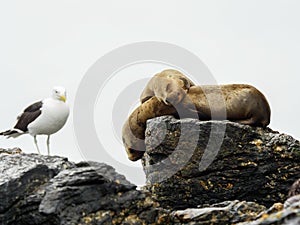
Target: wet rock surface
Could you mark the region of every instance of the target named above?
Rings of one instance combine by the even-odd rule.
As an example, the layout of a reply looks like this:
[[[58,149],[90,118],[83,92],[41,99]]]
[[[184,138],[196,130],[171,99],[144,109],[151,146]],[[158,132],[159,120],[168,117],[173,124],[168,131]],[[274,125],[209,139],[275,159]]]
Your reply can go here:
[[[149,120],[146,135],[147,150],[143,159],[144,168],[147,178],[147,185],[139,190],[122,175],[116,172],[114,168],[104,163],[92,162],[72,163],[66,158],[55,156],[45,156],[34,154],[25,154],[19,149],[0,149],[0,224],[105,224],[142,225],[167,224],[171,225],[190,224],[218,225],[237,224],[241,225],[264,224],[299,224],[300,212],[297,181],[292,196],[286,201],[291,185],[299,178],[299,142],[287,135],[277,133],[268,129],[254,128],[225,121],[221,122],[213,121],[203,122],[187,119],[179,121],[167,116]],[[214,131],[216,134],[209,151],[202,155]],[[219,151],[213,151],[218,148],[217,138],[224,138]]]

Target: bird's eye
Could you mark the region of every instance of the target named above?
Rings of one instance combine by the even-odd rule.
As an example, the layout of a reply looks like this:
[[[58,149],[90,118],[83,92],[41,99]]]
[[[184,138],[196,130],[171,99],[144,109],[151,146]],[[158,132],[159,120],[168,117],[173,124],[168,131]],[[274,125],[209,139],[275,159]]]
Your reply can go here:
[[[55,89],[55,93],[58,93],[57,89],[56,91]]]

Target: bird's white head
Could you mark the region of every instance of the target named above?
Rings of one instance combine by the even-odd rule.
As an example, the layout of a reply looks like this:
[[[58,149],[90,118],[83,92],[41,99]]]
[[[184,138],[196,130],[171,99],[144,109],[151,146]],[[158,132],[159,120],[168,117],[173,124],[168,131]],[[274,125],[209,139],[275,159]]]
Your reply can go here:
[[[66,102],[66,91],[64,87],[63,87],[55,86],[57,87],[53,87],[52,96],[53,99],[59,100],[65,102]]]

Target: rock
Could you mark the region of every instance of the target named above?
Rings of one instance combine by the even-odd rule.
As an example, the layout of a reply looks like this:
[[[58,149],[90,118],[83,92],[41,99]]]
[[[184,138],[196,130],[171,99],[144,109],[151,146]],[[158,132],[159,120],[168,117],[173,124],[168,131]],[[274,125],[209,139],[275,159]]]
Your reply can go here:
[[[0,154],[18,154],[22,153],[22,150],[19,148],[6,149],[0,148]]]
[[[52,214],[53,219],[59,221],[64,224],[69,223],[76,223],[82,216],[101,210],[109,210],[117,213],[121,211],[122,207],[125,208],[132,204],[128,200],[144,198],[144,195],[136,190],[136,186],[128,182],[125,177],[118,174],[115,171],[112,167],[102,163],[93,163],[93,166],[81,167],[75,168],[63,171],[60,173],[50,181],[46,188],[45,195],[43,198],[39,207],[39,211],[44,214],[51,216]]]
[[[257,219],[249,222],[245,222],[237,223],[237,225],[288,225],[296,225],[300,224],[300,202],[298,198],[298,201],[293,204],[290,206],[276,212],[276,211],[272,213],[265,212],[261,213],[261,216]]]
[[[291,184],[300,176],[300,143],[290,136],[267,129],[258,128],[227,121],[201,121],[194,119],[187,119],[177,120],[170,116],[164,116],[148,120],[145,135],[146,151],[143,158],[143,165],[147,180],[147,188],[151,193],[154,199],[159,202],[162,207],[172,209],[183,209],[200,205],[237,200],[254,202],[269,207],[278,202],[284,202]]]
[[[124,176],[116,172],[114,168],[104,163],[92,162],[73,163],[62,157],[25,154],[19,149],[0,149],[0,224],[17,225],[25,225],[41,224],[45,225],[72,224],[94,224],[151,225],[162,224],[175,225],[188,224],[217,225],[238,224],[242,225],[259,224],[298,224],[300,215],[298,188],[294,189],[294,195],[284,202],[291,185],[299,176],[299,142],[287,135],[276,133],[269,129],[254,128],[226,121],[214,121],[202,122],[190,119],[176,120],[171,117],[161,117],[149,121],[146,136],[147,149],[143,161],[148,183],[142,190],[137,190],[135,185],[127,181]],[[215,138],[208,139],[214,135],[224,141],[218,151],[218,143]],[[207,144],[210,143],[209,151],[203,154]],[[179,150],[174,151],[177,145]],[[274,202],[278,202],[270,208]]]
[[[1,195],[0,208],[0,224],[50,224],[127,224],[144,224],[148,221],[155,223],[159,217],[161,221],[165,221],[169,219],[164,209],[159,209],[157,204],[150,197],[149,192],[136,190],[136,186],[127,181],[124,176],[116,173],[115,169],[110,166],[103,163],[91,162],[72,163],[65,158],[54,156],[45,156],[34,154],[6,154],[0,154],[0,191]]]
[[[0,208],[0,222],[5,220],[5,224],[18,224],[19,220],[26,223],[34,218],[37,222],[43,221],[43,216],[37,211],[43,191],[43,187],[50,179],[63,170],[74,166],[72,163],[68,162],[66,158],[58,157],[41,156],[36,154],[24,154],[10,153],[8,154],[0,154],[0,191],[1,195]]]
[[[291,187],[288,194],[288,197],[292,197],[296,195],[300,195],[300,179],[299,179],[295,181]]]
[[[234,201],[229,201],[216,204],[206,208],[202,208],[188,209],[176,211],[172,212],[172,217],[173,215],[175,224],[208,224],[206,225],[215,224],[222,225],[233,224],[237,222],[242,221],[248,220],[257,216],[261,212],[266,209],[264,207],[252,202],[241,202],[236,200]]]
[[[289,208],[295,204],[298,204],[296,203],[300,202],[300,195],[295,195],[287,199],[284,203],[284,208]]]

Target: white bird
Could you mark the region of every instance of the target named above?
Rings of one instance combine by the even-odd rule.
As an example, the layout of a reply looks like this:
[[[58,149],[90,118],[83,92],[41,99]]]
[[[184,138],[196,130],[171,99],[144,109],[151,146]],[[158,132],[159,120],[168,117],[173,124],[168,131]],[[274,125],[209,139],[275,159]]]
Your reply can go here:
[[[66,102],[66,93],[65,88],[61,87],[54,87],[52,92],[52,96],[41,101],[36,102],[29,106],[17,117],[17,121],[15,126],[11,129],[0,133],[0,135],[6,136],[8,138],[12,137],[15,138],[21,135],[28,133],[34,137],[34,142],[38,152],[40,155],[40,150],[36,139],[37,135],[47,135],[47,147],[48,155],[50,155],[50,135],[55,133],[63,127],[66,122],[69,115],[69,108]]]

